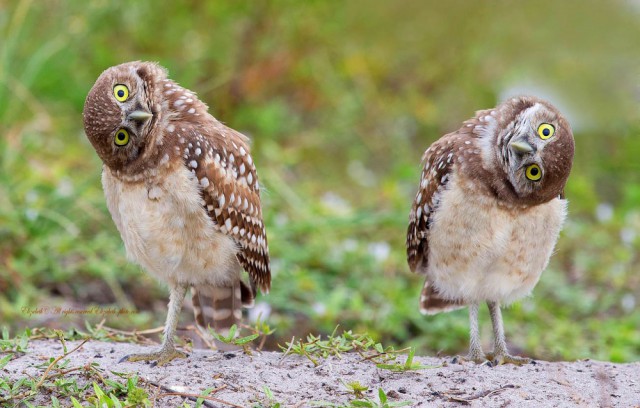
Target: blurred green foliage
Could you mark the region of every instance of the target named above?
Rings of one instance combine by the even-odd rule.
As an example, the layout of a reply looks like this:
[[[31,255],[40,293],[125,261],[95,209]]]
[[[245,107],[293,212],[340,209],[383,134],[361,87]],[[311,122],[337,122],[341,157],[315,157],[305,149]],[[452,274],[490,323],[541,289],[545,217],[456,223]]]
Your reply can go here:
[[[466,311],[424,318],[416,309],[422,279],[408,272],[403,247],[409,207],[418,183],[421,152],[441,135],[454,130],[477,109],[489,108],[513,93],[531,93],[550,99],[567,114],[574,127],[577,147],[574,169],[567,188],[571,214],[553,259],[532,296],[505,311],[507,337],[514,351],[545,359],[593,358],[625,362],[640,359],[640,255],[640,136],[638,119],[640,87],[640,7],[637,1],[395,1],[348,2],[324,1],[179,1],[169,2],[14,0],[0,3],[0,322],[15,328],[30,325],[67,326],[80,323],[64,315],[26,314],[24,308],[51,305],[79,308],[96,305],[137,308],[141,313],[107,319],[108,326],[141,329],[163,324],[167,290],[126,261],[123,246],[104,204],[99,177],[101,164],[83,134],[81,113],[85,96],[100,73],[109,66],[131,60],[159,60],[179,83],[198,92],[216,117],[253,138],[253,155],[265,190],[264,208],[273,262],[273,291],[259,301],[271,305],[269,319],[278,341],[312,333],[331,333],[336,324],[399,346],[417,346],[420,352],[464,353],[468,343]],[[482,315],[483,341],[491,342],[488,316]]]

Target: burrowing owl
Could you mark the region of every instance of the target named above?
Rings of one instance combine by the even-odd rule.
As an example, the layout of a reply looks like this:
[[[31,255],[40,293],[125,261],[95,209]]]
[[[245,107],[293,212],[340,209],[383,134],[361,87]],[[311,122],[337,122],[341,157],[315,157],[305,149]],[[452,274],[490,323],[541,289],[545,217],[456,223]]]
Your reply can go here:
[[[420,301],[421,313],[432,314],[469,306],[470,330],[470,350],[468,358],[476,362],[511,363],[521,364],[531,360],[508,355],[500,307],[530,293],[547,265],[566,215],[567,204],[563,190],[572,166],[574,151],[574,142],[570,126],[557,109],[547,102],[533,97],[520,97],[506,101],[494,109],[480,111],[457,131],[444,136],[430,146],[423,155],[424,167],[419,188],[410,214],[407,238],[407,257],[411,270],[426,275]],[[484,354],[480,346],[478,323],[479,303],[487,301],[494,330],[495,344],[493,353]]]
[[[222,124],[208,113],[208,107],[191,92],[168,78],[166,70],[152,62],[132,62],[109,68],[101,74],[87,96],[83,114],[85,133],[103,162],[102,182],[108,208],[125,244],[128,257],[170,287],[170,300],[162,348],[156,353],[127,356],[128,361],[156,360],[159,366],[184,355],[175,349],[173,338],[186,289],[191,285],[197,324],[205,328],[208,323],[218,330],[227,328],[241,317],[241,306],[251,306],[257,287],[264,293],[270,289],[270,268],[266,233],[262,218],[259,185],[247,138]],[[248,272],[251,284],[247,286],[241,280],[242,268]]]

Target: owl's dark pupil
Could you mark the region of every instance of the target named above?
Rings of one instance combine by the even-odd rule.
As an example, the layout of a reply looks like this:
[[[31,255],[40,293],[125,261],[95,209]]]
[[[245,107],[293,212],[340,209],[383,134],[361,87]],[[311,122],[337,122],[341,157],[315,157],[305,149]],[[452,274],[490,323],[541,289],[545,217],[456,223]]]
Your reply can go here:
[[[538,174],[538,170],[537,168],[533,168],[532,170],[531,168],[531,173],[533,176],[537,176]]]
[[[542,132],[544,136],[549,136],[550,132],[551,131],[547,128],[543,129],[543,132]]]
[[[117,93],[118,97],[122,98],[123,96],[124,98],[125,92],[122,90],[118,90]]]
[[[124,140],[125,138],[125,137],[124,133],[120,132],[119,134],[118,132],[118,139],[120,140]]]

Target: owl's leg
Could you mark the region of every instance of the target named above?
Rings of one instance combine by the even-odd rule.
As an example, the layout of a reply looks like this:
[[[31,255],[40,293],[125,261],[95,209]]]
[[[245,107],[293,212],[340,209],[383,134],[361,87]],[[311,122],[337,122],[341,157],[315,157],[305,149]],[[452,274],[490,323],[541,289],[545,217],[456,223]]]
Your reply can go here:
[[[451,363],[459,363],[465,361],[472,361],[476,363],[481,363],[486,362],[485,356],[481,346],[478,321],[479,306],[476,302],[469,305],[470,340],[469,354],[465,357],[455,356]]]
[[[495,344],[493,353],[487,354],[487,359],[494,365],[509,364],[514,364],[521,365],[530,363],[532,359],[509,355],[506,344],[503,323],[500,306],[499,302],[487,302],[489,309],[493,327]]]
[[[167,317],[165,325],[164,338],[160,351],[152,353],[132,354],[124,357],[121,361],[128,361],[132,362],[141,361],[156,361],[156,365],[161,366],[166,364],[176,358],[187,358],[186,354],[176,350],[174,343],[174,337],[180,312],[182,308],[183,302],[187,288],[187,285],[176,285],[170,289],[170,298]]]
[[[470,334],[470,344],[469,353],[467,357],[468,360],[473,361],[477,363],[481,363],[485,361],[485,356],[481,346],[479,328],[478,320],[479,306],[477,303],[469,304],[469,312]]]

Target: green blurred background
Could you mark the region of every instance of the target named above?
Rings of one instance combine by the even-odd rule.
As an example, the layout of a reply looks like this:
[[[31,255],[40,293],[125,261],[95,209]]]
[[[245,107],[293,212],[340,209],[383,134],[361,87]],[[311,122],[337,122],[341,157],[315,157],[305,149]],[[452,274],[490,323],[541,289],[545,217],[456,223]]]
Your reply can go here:
[[[25,326],[82,327],[84,318],[95,325],[102,316],[27,315],[24,308],[42,306],[81,309],[93,306],[135,309],[137,314],[107,318],[105,326],[129,330],[161,326],[166,314],[167,289],[126,261],[123,245],[106,208],[100,184],[100,161],[83,134],[81,114],[85,96],[100,73],[107,67],[131,60],[156,60],[169,69],[172,79],[197,92],[217,118],[253,138],[253,155],[266,193],[262,196],[272,258],[273,290],[269,296],[260,298],[258,308],[276,330],[271,344],[309,333],[329,333],[336,327],[369,333],[386,344],[418,346],[420,353],[465,353],[468,342],[467,311],[424,317],[416,310],[422,279],[408,272],[404,244],[409,207],[418,185],[421,153],[442,134],[455,130],[478,109],[489,108],[512,94],[531,93],[551,100],[569,117],[575,132],[577,151],[567,190],[571,212],[551,264],[531,296],[505,311],[505,326],[512,351],[547,360],[589,358],[620,361],[640,360],[640,255],[640,40],[640,3],[636,1],[376,1],[362,2],[318,1],[96,1],[12,0],[0,3],[0,325],[9,326],[14,334]],[[485,348],[491,345],[490,322],[484,309],[481,318]],[[186,307],[180,324],[193,323]]]

